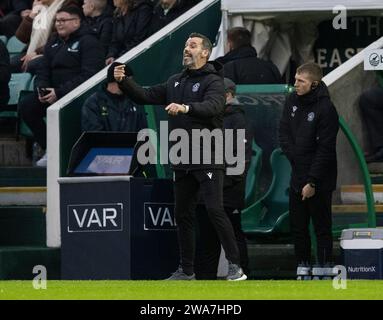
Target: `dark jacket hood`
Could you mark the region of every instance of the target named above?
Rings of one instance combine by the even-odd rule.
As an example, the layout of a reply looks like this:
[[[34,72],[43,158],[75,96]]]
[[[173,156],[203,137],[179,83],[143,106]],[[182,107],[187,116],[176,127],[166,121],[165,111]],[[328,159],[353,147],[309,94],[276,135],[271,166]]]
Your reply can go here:
[[[330,98],[329,92],[327,86],[322,80],[317,87],[306,94],[302,96],[300,96],[296,95],[298,102],[304,106],[313,104],[323,98]]]
[[[246,47],[241,47],[230,51],[224,56],[216,59],[221,63],[224,64],[234,60],[240,59],[253,57],[257,57],[257,52],[255,48],[251,46],[244,46]]]

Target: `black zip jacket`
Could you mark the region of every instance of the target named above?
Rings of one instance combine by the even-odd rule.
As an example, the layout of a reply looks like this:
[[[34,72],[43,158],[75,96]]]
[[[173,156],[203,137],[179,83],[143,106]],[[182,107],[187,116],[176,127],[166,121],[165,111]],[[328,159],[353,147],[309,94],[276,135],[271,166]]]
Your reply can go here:
[[[185,104],[190,106],[188,114],[179,114],[176,116],[169,116],[169,130],[182,128],[188,132],[188,136],[191,137],[192,129],[207,129],[210,131],[215,129],[222,130],[223,126],[223,119],[225,100],[225,93],[222,72],[222,65],[215,62],[208,63],[198,70],[191,70],[187,69],[183,72],[172,76],[165,83],[150,87],[145,89],[139,86],[133,81],[127,78],[120,83],[120,88],[134,101],[139,104],[167,105],[171,103]],[[174,169],[190,170],[211,168],[220,169],[224,169],[224,164],[217,161],[214,156],[216,147],[222,152],[223,145],[217,143],[212,139],[211,149],[212,159],[211,163],[203,164],[200,158],[200,164],[191,164],[192,150],[200,146],[200,154],[202,159],[203,152],[202,143],[200,145],[189,143],[189,164],[183,164],[173,165]],[[171,147],[176,142],[170,142]]]
[[[229,52],[224,56],[217,59],[220,63],[224,64],[224,76],[230,79],[237,84],[279,84],[283,82],[278,68],[271,62],[260,59],[257,56],[256,48],[249,46],[245,46],[233,50]]]
[[[151,23],[151,34],[156,32],[161,29],[172,21],[174,20],[191,8],[193,6],[192,4],[188,4],[183,0],[177,0],[176,2],[170,10],[165,14],[165,12],[160,3],[161,2],[158,2],[153,11],[153,15]]]
[[[6,48],[6,47],[2,41],[0,41],[0,107],[8,106],[7,105],[10,97],[9,92],[9,88],[8,84],[10,80],[11,76],[10,59],[9,54]]]
[[[108,51],[109,47],[112,37],[113,31],[113,27],[112,14],[108,6],[101,15],[96,17],[84,17],[84,23],[94,32],[96,36],[104,47],[105,55]]]
[[[51,87],[55,88],[56,94],[59,99],[88,79],[100,70],[104,65],[104,51],[101,44],[92,31],[88,27],[82,26],[70,35],[66,42],[56,34],[52,40],[47,43],[44,49],[44,56],[40,67],[37,72],[36,81],[37,87]]]
[[[252,145],[253,135],[247,125],[245,113],[241,106],[235,97],[232,102],[225,107],[224,120],[224,129],[234,129],[233,153],[237,156],[237,139],[236,130],[241,129],[245,129],[245,149],[245,171],[240,175],[225,175],[223,191],[223,197],[224,207],[227,207],[235,209],[243,209],[245,205],[244,201],[245,199],[246,177],[250,162],[252,153],[251,149]]]
[[[138,1],[136,6],[127,14],[123,16],[118,16],[113,19],[113,37],[108,51],[107,58],[112,57],[117,58],[145,40],[150,32],[150,24],[152,17],[153,6],[151,2],[147,0]]]
[[[336,147],[336,139],[339,127],[338,114],[329,96],[328,89],[322,81],[317,88],[302,96],[298,96],[295,92],[289,95],[286,101],[282,117],[280,123],[279,134],[280,146],[290,161],[292,168],[291,186],[295,191],[300,192],[304,185],[308,183],[315,183],[317,189],[326,190],[330,191],[336,189],[337,170]]]
[[[129,132],[137,132],[147,127],[146,122],[144,108],[135,104],[125,95],[118,95],[108,92],[105,84],[102,89],[89,97],[85,102],[82,109],[82,131],[106,131]]]

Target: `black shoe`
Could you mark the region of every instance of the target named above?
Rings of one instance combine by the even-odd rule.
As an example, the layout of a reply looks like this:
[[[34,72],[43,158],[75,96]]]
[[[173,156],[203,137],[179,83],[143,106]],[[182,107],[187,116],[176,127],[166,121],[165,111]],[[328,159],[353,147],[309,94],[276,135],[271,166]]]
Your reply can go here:
[[[373,154],[365,157],[367,163],[376,162],[383,162],[383,148],[381,148]]]

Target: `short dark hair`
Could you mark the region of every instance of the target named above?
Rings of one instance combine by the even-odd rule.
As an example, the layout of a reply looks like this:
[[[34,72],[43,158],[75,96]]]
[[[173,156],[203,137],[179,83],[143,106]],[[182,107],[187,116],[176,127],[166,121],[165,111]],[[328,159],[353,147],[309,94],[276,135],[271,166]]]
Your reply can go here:
[[[194,32],[189,35],[189,38],[197,37],[202,39],[202,45],[203,49],[207,50],[209,51],[208,58],[209,58],[212,51],[212,43],[209,38],[204,35],[203,35],[199,33]]]
[[[67,6],[63,7],[56,12],[56,13],[65,12],[71,15],[74,15],[80,18],[80,21],[83,17],[83,11],[79,8],[77,6],[71,5],[69,6]]]
[[[243,27],[236,27],[229,29],[227,32],[227,39],[232,43],[233,49],[235,49],[246,46],[251,46],[251,35],[250,31]]]
[[[321,68],[317,63],[311,62],[307,62],[298,67],[296,71],[297,74],[306,73],[309,75],[312,81],[321,81],[323,77],[323,73]]]

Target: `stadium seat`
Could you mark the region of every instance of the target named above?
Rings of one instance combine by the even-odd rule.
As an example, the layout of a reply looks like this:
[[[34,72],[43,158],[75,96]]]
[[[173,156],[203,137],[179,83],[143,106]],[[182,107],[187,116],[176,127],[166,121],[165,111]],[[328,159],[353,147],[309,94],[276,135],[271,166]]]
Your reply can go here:
[[[277,235],[288,236],[289,232],[288,206],[289,202],[289,187],[291,168],[289,161],[280,149],[275,149],[271,155],[271,167],[273,171],[273,178],[269,189],[263,197],[242,212],[242,223],[243,231],[249,239],[253,239],[263,237],[276,237]]]
[[[20,41],[14,36],[10,38],[9,37],[7,44],[7,49],[9,53],[10,57],[12,57],[21,53],[25,47],[26,45],[26,44]]]
[[[6,45],[8,40],[6,36],[2,35],[0,35],[0,41],[1,41]]]
[[[10,98],[8,104],[8,106],[6,110],[0,112],[0,118],[16,119],[16,127],[15,134],[18,135],[18,117],[17,106],[21,92],[25,90],[29,89],[30,83],[32,76],[28,73],[14,73],[11,77],[9,84],[10,92]]]
[[[8,103],[8,105],[17,105],[18,103],[20,92],[23,90],[29,90],[32,77],[33,76],[29,73],[13,73],[11,77],[11,79],[9,83],[10,93],[10,99]]]
[[[262,150],[253,139],[252,148],[252,155],[246,179],[245,205],[246,208],[256,201],[258,190],[258,180],[262,165],[262,154],[263,152]]]

